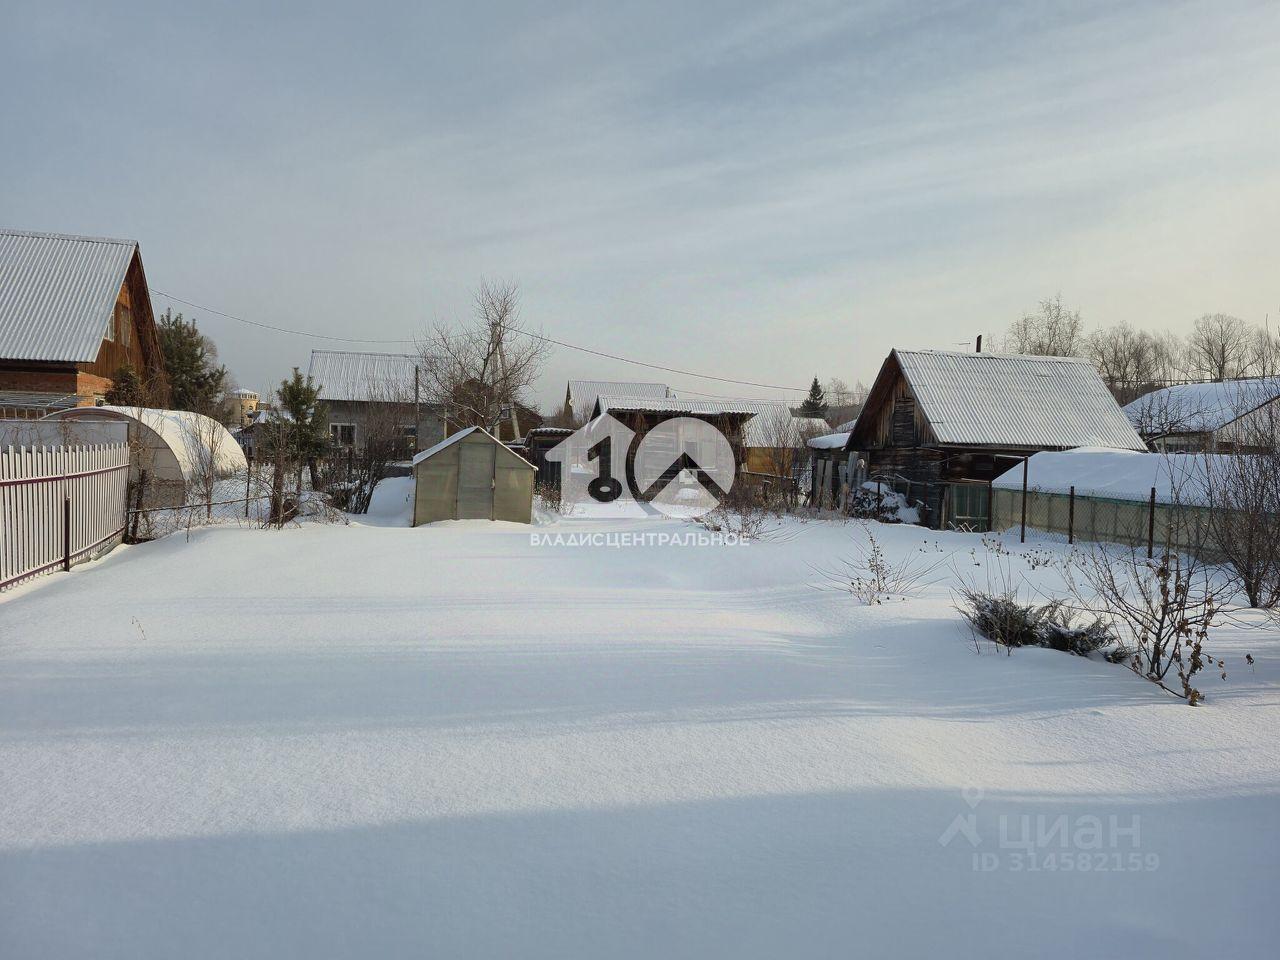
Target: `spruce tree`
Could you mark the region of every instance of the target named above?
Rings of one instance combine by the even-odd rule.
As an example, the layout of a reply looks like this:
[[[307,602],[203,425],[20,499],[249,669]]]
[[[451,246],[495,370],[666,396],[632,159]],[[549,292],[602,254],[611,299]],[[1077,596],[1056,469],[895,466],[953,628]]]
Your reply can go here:
[[[288,422],[287,429],[290,445],[299,463],[299,477],[303,464],[310,469],[313,486],[317,483],[317,461],[327,453],[330,440],[329,436],[327,408],[318,400],[321,387],[308,374],[305,378],[295,366],[290,379],[282,381],[277,393],[281,414]]]
[[[218,417],[226,379],[226,367],[218,364],[216,347],[210,339],[199,331],[195,321],[185,321],[181,312],[175,315],[170,308],[159,318],[157,327],[171,392],[171,408],[179,410],[187,410]]]
[[[806,417],[825,418],[827,409],[827,405],[824,393],[816,375],[812,382],[808,395],[800,407],[802,412]]]

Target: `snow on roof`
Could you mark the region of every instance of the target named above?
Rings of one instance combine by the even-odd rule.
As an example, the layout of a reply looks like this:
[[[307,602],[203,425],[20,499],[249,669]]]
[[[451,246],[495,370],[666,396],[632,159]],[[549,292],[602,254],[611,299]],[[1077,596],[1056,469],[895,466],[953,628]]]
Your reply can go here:
[[[1218,383],[1201,383],[1176,385],[1159,389],[1128,404],[1123,410],[1137,430],[1145,436],[1154,438],[1172,433],[1195,433],[1216,431],[1247,413],[1280,397],[1280,377],[1235,380]]]
[[[657,399],[670,397],[674,395],[666,384],[651,382],[630,382],[579,380],[569,380],[568,385],[568,395],[571,407],[577,412],[589,413],[595,406],[599,396],[603,394],[615,396],[642,397]]]
[[[837,425],[835,428],[836,433],[837,432],[851,433],[857,424],[857,418],[853,419]]]
[[[309,374],[320,388],[319,400],[364,402],[385,400],[406,401],[413,399],[414,369],[418,361],[413,355],[319,350],[312,350]]]
[[[120,290],[138,246],[135,241],[0,229],[0,358],[68,362],[93,362],[97,357]]]
[[[838,449],[842,448],[847,444],[850,433],[846,431],[814,437],[808,441],[808,447],[815,449]]]
[[[138,422],[155,434],[173,454],[185,480],[190,481],[198,475],[207,456],[203,450],[212,450],[214,474],[219,477],[229,476],[248,469],[244,451],[222,424],[206,416],[194,412],[122,406],[103,405],[94,407],[83,407],[52,414],[48,419],[91,419],[97,417]]]
[[[951,352],[893,350],[891,358],[895,357],[939,443],[1015,447],[1060,447],[1103,446],[1141,451],[1146,447],[1103,382],[1096,368],[1087,359]]]
[[[530,463],[488,431],[478,426],[471,426],[447,437],[429,448],[416,454],[411,461],[415,465],[432,457],[465,438],[478,432],[491,440],[495,444],[508,452],[511,456],[515,457],[531,469],[537,469]]]
[[[1028,489],[1051,493],[1067,494],[1074,485],[1077,496],[1084,496],[1146,502],[1151,490],[1155,486],[1158,503],[1202,503],[1206,472],[1230,467],[1234,458],[1227,455],[1207,456],[1140,452],[1102,448],[1081,448],[1061,452],[1046,451],[1032,455],[1028,462]],[[1021,490],[1023,466],[1017,465],[994,480],[993,488]]]
[[[722,414],[751,416],[745,425],[744,444],[748,447],[768,447],[799,444],[808,434],[829,431],[829,426],[824,419],[794,415],[789,402],[784,400],[733,399],[703,400],[680,399],[675,397],[654,398],[600,395],[593,411],[593,416],[614,411],[668,412],[674,414],[707,415]]]

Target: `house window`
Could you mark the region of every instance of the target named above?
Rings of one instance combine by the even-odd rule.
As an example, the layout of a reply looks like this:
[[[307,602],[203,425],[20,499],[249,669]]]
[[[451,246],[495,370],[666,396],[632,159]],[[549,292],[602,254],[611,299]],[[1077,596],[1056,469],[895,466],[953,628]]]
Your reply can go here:
[[[330,423],[331,438],[334,444],[338,446],[349,447],[354,446],[355,438],[355,424],[351,423]]]
[[[118,306],[116,307],[108,321],[104,335],[105,340],[112,342],[116,341],[116,330]]]

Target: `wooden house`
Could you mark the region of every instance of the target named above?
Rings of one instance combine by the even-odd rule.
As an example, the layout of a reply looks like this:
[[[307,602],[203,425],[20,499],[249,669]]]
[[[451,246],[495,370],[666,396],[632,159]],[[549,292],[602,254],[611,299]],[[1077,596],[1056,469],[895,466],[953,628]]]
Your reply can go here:
[[[150,403],[163,405],[168,399],[168,386],[144,271],[137,241],[61,235],[0,229],[0,416],[38,417],[61,409],[102,403],[121,367],[131,366],[148,388]]]
[[[921,505],[923,522],[934,528],[988,529],[991,480],[1037,451],[1093,447],[1142,450],[1146,447],[1090,362],[1080,359],[930,351],[893,350],[885,360],[844,448],[860,466],[855,481],[879,480]]]
[[[1156,390],[1126,405],[1124,411],[1140,434],[1153,449],[1164,452],[1258,453],[1274,448],[1280,423],[1280,376],[1177,385]]]

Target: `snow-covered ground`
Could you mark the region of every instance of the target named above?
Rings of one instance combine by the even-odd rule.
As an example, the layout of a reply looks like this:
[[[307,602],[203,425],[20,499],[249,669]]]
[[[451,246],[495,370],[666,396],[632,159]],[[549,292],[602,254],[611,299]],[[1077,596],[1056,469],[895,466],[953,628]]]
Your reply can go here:
[[[1280,640],[1244,630],[1224,631],[1213,648],[1227,659],[1230,681],[1204,680],[1209,704],[1192,710],[1120,667],[1043,650],[977,654],[950,603],[956,575],[986,561],[979,537],[875,526],[890,555],[952,556],[945,579],[912,600],[862,607],[847,595],[817,589],[814,569],[851,552],[857,524],[793,523],[780,538],[747,546],[534,546],[529,533],[690,533],[680,522],[568,520],[532,527],[469,521],[404,530],[405,481],[384,484],[368,520],[282,530],[216,527],[130,548],[0,598],[0,956],[9,957],[1063,957],[1273,956],[1280,926],[1274,903],[1280,858]],[[1056,575],[1040,567],[1028,575],[1048,589]]]

